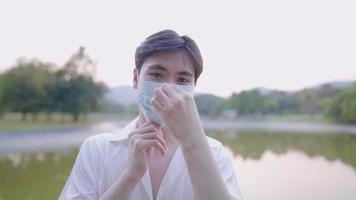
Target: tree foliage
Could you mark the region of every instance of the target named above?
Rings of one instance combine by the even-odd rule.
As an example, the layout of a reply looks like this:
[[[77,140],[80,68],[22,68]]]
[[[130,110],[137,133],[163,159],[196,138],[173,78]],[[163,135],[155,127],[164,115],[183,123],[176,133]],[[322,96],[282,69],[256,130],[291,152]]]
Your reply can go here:
[[[0,112],[6,107],[9,111],[22,113],[22,118],[25,122],[28,113],[31,113],[35,120],[38,112],[46,113],[49,119],[53,112],[67,113],[72,115],[74,121],[78,121],[79,115],[84,114],[96,108],[99,100],[106,89],[104,84],[95,80],[95,74],[96,64],[85,51],[82,46],[77,52],[75,52],[62,68],[56,69],[54,65],[50,63],[45,63],[35,59],[30,60],[23,58],[19,59],[13,67],[3,73],[0,77]]]
[[[338,121],[350,123],[355,123],[356,121],[356,84],[353,85],[353,86],[346,89],[340,92],[336,95],[331,98],[326,100],[323,104],[324,108],[324,112],[325,116],[334,119]]]

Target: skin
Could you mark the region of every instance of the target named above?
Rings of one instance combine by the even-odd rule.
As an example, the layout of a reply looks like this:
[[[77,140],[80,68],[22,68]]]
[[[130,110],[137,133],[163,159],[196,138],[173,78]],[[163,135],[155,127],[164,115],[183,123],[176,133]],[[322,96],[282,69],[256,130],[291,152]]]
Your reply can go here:
[[[104,194],[100,199],[118,199],[122,200],[129,199],[132,192],[135,186],[146,172],[148,169],[150,174],[154,199],[155,199],[159,189],[160,184],[170,161],[178,147],[180,145],[186,162],[195,195],[195,199],[213,200],[220,199],[230,199],[228,191],[220,175],[204,132],[194,100],[194,98],[184,91],[176,87],[172,87],[169,83],[195,86],[193,63],[187,55],[182,52],[164,52],[155,54],[147,59],[143,64],[140,73],[134,68],[133,87],[137,89],[139,80],[152,81],[165,83],[160,87],[155,89],[155,96],[150,102],[165,122],[166,127],[160,128],[146,119],[141,110],[139,115],[138,128],[131,133],[129,137],[129,158],[127,166],[125,170]]]

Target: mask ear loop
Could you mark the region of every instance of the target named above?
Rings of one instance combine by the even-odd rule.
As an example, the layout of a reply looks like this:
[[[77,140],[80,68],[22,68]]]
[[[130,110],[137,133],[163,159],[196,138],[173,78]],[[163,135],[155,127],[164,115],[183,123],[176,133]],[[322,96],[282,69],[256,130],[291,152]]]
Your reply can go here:
[[[161,120],[163,124],[160,124],[150,121],[146,114],[145,110],[140,108],[143,114],[146,119],[146,121],[149,121],[158,126],[161,128],[166,127],[166,125],[164,123],[162,118]],[[152,105],[150,100],[148,104],[150,105],[148,105],[145,103],[145,102],[145,100],[143,104],[145,104],[147,105],[145,106],[149,106],[157,112],[156,110]],[[159,117],[161,118],[160,115]]]
[[[142,113],[146,120],[147,121],[149,121],[147,116],[145,112],[143,107],[147,105],[143,105],[146,103],[145,102],[143,99],[142,102],[143,101],[141,106],[140,103],[138,103],[139,109],[141,113]],[[136,97],[140,99],[141,98],[145,98],[145,97],[138,93],[138,97]],[[139,87],[138,89],[140,89]]]
[[[158,124],[154,122],[151,123],[153,123],[161,128],[165,127],[166,126],[161,116],[158,117],[162,119],[161,120],[162,124]],[[154,109],[156,112],[157,113],[159,112],[151,105],[151,101],[150,100],[150,104],[153,110]],[[146,119],[148,119],[147,116],[146,117],[145,115]]]
[[[145,112],[143,110],[142,112],[143,114],[146,120],[146,121],[150,121],[147,116]]]

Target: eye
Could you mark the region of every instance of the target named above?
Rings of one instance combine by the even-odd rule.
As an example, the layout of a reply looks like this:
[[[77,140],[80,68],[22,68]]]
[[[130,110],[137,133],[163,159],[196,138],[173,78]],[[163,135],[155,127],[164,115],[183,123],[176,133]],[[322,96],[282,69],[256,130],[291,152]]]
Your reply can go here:
[[[159,73],[150,73],[149,75],[156,78],[161,77],[163,76]]]
[[[180,84],[188,84],[191,82],[187,79],[183,78],[178,78],[177,82]]]

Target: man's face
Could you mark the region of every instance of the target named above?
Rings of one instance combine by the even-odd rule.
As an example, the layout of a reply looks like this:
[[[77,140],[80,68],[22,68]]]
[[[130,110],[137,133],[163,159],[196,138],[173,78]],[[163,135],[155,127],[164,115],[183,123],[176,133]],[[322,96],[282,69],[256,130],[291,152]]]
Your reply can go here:
[[[165,52],[157,53],[147,58],[142,65],[141,70],[139,74],[136,68],[134,70],[134,88],[137,89],[139,80],[166,83],[170,83],[182,85],[190,85],[195,86],[194,79],[194,66],[189,56],[184,53],[185,52]]]

